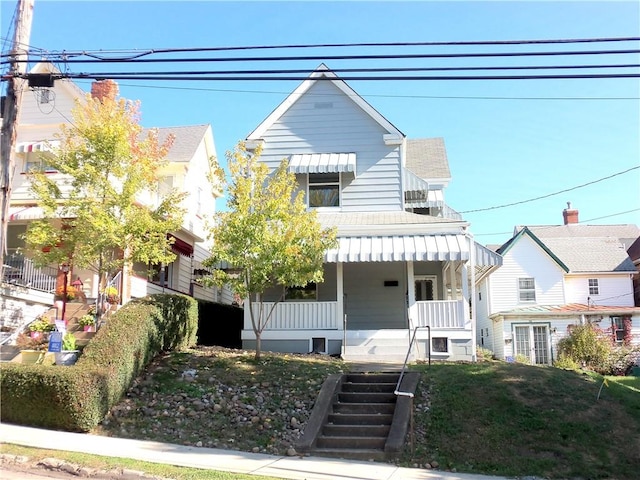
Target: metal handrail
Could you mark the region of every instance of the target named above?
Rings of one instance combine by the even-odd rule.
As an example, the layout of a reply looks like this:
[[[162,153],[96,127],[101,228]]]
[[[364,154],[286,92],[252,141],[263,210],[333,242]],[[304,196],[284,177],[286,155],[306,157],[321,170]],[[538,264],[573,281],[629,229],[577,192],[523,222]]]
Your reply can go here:
[[[406,396],[411,398],[415,395],[411,392],[400,391],[400,386],[403,379],[410,354],[414,344],[418,329],[427,329],[428,331],[427,353],[429,365],[431,365],[430,345],[431,335],[430,330],[430,326],[415,326],[412,337],[410,341],[406,356],[401,371],[394,393],[397,396]]]

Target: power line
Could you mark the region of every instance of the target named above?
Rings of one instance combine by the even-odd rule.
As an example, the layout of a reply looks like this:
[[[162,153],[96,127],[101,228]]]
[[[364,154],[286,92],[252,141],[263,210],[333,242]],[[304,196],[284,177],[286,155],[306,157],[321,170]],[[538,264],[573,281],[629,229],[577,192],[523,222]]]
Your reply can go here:
[[[640,37],[606,37],[602,38],[562,39],[507,40],[463,41],[402,42],[370,42],[348,43],[299,44],[264,45],[244,46],[214,47],[168,48],[158,49],[152,48],[141,51],[137,49],[63,51],[59,52],[50,52],[51,55],[63,56],[67,58],[74,56],[92,56],[98,60],[108,60],[99,56],[100,54],[113,53],[131,53],[130,57],[123,57],[119,60],[130,60],[153,54],[181,53],[236,51],[259,50],[292,49],[331,48],[372,47],[406,47],[429,46],[483,46],[561,44],[592,43],[603,43],[640,41]]]
[[[498,209],[531,202],[543,199],[563,193],[571,191],[604,181],[629,172],[635,170],[640,169],[640,164],[623,171],[615,173],[611,175],[573,187],[565,189],[545,195],[521,201],[501,205],[478,209],[464,211],[458,212],[462,214],[469,213],[473,213]]]
[[[424,95],[403,95],[381,94],[361,94],[360,97],[367,98],[396,98],[419,99],[443,99],[466,100],[524,100],[539,101],[541,100],[550,101],[560,100],[565,101],[586,101],[595,100],[599,101],[614,100],[640,100],[640,97],[518,97],[496,96],[446,96]],[[204,88],[205,87],[189,87],[158,85],[146,85],[119,83],[122,87],[177,90],[215,92],[236,93],[270,94],[279,95],[286,95],[291,93],[287,91],[232,89]],[[306,95],[322,97],[330,97],[339,95],[332,93],[313,93],[307,92]]]
[[[599,69],[622,68],[639,68],[640,64],[611,64],[589,65],[541,65],[519,66],[498,66],[476,67],[403,67],[369,68],[346,68],[330,69],[334,73],[366,73],[407,72],[442,71],[460,71],[525,70]],[[139,72],[91,72],[91,76],[108,76],[133,75],[137,76],[154,75],[232,75],[299,74],[309,74],[309,69],[274,69],[269,70],[237,70],[163,71]]]
[[[338,79],[344,81],[460,81],[499,80],[549,80],[572,79],[607,79],[640,78],[640,73],[613,73],[611,74],[586,74],[532,75],[505,75],[441,76],[342,76]],[[127,74],[119,75],[98,75],[86,73],[67,73],[52,76],[57,79],[67,78],[74,79],[92,79],[99,80],[107,78],[115,80],[143,80],[166,81],[302,81],[309,80],[308,76],[287,77],[235,76],[226,77],[220,76],[200,76],[196,77],[174,76],[132,75]],[[334,78],[322,76],[313,78],[314,80],[329,81],[335,80]],[[21,75],[21,78],[28,78],[29,74]]]

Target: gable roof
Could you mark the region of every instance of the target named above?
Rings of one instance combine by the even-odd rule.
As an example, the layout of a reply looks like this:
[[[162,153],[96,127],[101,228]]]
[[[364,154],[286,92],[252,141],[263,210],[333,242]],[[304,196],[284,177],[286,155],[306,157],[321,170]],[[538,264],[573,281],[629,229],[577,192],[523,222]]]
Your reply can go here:
[[[518,233],[498,249],[498,253],[504,255],[522,236],[527,235],[532,239],[559,265],[568,273],[607,272],[632,272],[636,270],[619,237],[631,234],[639,229],[636,225],[613,226],[597,226],[571,224],[558,226],[517,227]]]
[[[166,157],[169,162],[187,162],[191,161],[206,132],[211,127],[207,124],[202,125],[198,125],[171,127],[167,127],[157,128],[159,140],[162,144],[170,134],[174,134],[174,141]],[[149,129],[145,129],[147,132]]]
[[[304,81],[255,129],[248,135],[246,140],[259,140],[266,131],[283,115],[318,81],[330,81],[341,91],[391,135],[399,137],[397,139],[404,138],[404,134],[400,131],[342,80],[324,64],[321,64],[315,71],[310,74],[308,78]]]
[[[449,180],[451,176],[443,137],[438,138],[406,139],[406,168],[416,175],[425,180],[434,179],[445,179]]]
[[[612,237],[617,239],[628,248],[640,235],[640,229],[637,225],[631,224],[603,225],[573,224],[562,225],[528,226],[529,230],[535,233],[540,239],[553,238],[604,237]],[[517,230],[524,227],[516,227]]]
[[[567,273],[570,271],[569,267],[559,258],[534,234],[526,227],[525,227],[517,233],[517,234],[495,251],[503,256],[525,235],[529,237],[541,248],[548,254],[551,259]]]

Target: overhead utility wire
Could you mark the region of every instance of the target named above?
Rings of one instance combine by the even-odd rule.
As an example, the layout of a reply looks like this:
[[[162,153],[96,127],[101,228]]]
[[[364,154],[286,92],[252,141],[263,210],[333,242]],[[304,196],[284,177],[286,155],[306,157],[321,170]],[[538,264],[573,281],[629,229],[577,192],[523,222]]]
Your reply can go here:
[[[382,81],[417,80],[421,81],[432,80],[532,80],[559,79],[597,79],[630,78],[640,78],[640,73],[617,73],[615,74],[551,75],[518,75],[456,76],[342,76],[339,80],[348,81]],[[135,80],[190,81],[275,81],[303,81],[309,79],[309,76],[265,77],[255,76],[233,77],[214,77],[206,76],[194,77],[176,76],[128,75],[103,75],[66,73],[62,75],[54,76],[54,78],[89,79],[101,80],[107,77],[114,80]],[[314,77],[314,80],[334,80],[333,77]],[[24,79],[29,75],[22,75]]]
[[[403,95],[381,94],[362,94],[361,97],[370,98],[396,98],[419,99],[443,99],[466,100],[497,100],[554,101],[584,101],[633,100],[640,100],[640,97],[517,97],[495,96],[447,96],[425,95]],[[143,85],[131,83],[119,83],[123,87],[154,89],[177,90],[213,92],[265,94],[284,95],[291,93],[286,91],[262,90],[230,89],[211,88],[156,85],[147,84]],[[307,95],[322,97],[326,97],[337,96],[333,93],[309,93],[308,91]]]
[[[372,42],[350,43],[304,44],[294,44],[247,46],[213,47],[172,48],[156,49],[148,49],[144,51],[125,49],[114,50],[80,51],[49,52],[54,55],[75,56],[93,56],[100,59],[98,53],[117,53],[130,52],[136,54],[126,58],[132,59],[154,54],[200,52],[262,50],[289,49],[324,48],[371,47],[403,47],[426,46],[464,46],[517,45],[554,44],[594,43],[640,41],[640,37],[607,37],[603,38],[569,39],[514,40],[464,41],[407,42]]]
[[[599,69],[622,68],[639,68],[640,64],[605,64],[603,65],[579,65],[545,66],[541,65],[529,66],[506,66],[484,67],[400,67],[378,68],[354,68],[332,69],[332,73],[344,73],[349,72],[353,73],[394,72],[446,71],[467,71],[498,70],[544,70],[567,69]],[[310,71],[307,69],[279,69],[277,70],[247,70],[175,71],[127,72],[93,72],[89,75],[97,76],[126,75],[199,75],[262,74],[293,74],[297,73],[304,74]]]
[[[88,60],[59,58],[59,60],[69,64],[80,63],[173,63],[196,62],[243,62],[266,61],[292,61],[313,60],[317,61],[338,60],[406,59],[447,58],[472,58],[505,57],[557,56],[596,55],[611,55],[640,53],[639,49],[623,49],[625,50],[565,51],[533,52],[507,52],[457,53],[421,54],[381,54],[359,55],[317,55],[299,56],[237,57],[182,58],[154,59],[145,58],[135,59],[92,59]],[[10,62],[3,59],[2,64]],[[27,59],[21,62],[28,62]]]
[[[490,207],[459,212],[460,214],[471,213],[493,210],[517,205],[531,202],[546,198],[581,188],[610,179],[617,176],[627,173],[634,170],[640,169],[640,165],[638,165],[617,173],[589,182],[580,185],[565,189],[556,192],[533,198],[516,202]]]

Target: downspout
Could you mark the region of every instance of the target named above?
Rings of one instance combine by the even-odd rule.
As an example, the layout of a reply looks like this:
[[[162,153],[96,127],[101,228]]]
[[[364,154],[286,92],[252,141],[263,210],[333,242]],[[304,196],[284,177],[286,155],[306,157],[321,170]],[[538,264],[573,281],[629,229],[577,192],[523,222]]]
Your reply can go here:
[[[467,233],[467,237],[469,240],[470,269],[471,287],[470,291],[471,303],[471,320],[472,342],[472,361],[477,362],[476,339],[476,329],[477,331],[476,318],[477,305],[476,298],[475,271],[475,242],[471,233]]]

